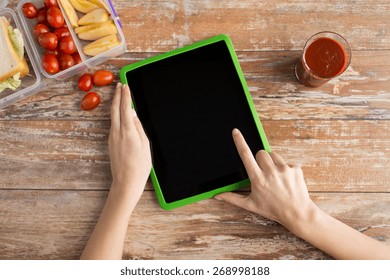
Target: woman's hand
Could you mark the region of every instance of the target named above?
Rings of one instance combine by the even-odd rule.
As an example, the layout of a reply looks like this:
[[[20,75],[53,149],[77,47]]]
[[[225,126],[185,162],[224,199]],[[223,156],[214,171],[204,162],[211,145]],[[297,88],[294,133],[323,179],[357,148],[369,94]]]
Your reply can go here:
[[[81,259],[121,259],[129,220],[132,213],[142,194],[151,169],[151,155],[149,143],[139,120],[131,106],[130,92],[128,86],[118,83],[113,100],[111,111],[111,129],[109,139],[109,152],[110,156],[113,181],[106,203],[93,232],[81,256]]]
[[[238,129],[233,129],[233,138],[239,154],[247,171],[251,184],[251,193],[247,196],[236,193],[223,193],[216,196],[217,199],[224,200],[242,208],[278,222],[293,231],[297,220],[303,219],[313,210],[318,209],[310,198],[306,186],[301,168],[294,166],[290,166],[283,160],[281,156],[273,152],[269,154],[263,150],[259,151],[254,157],[243,136]]]
[[[117,188],[123,194],[130,194],[138,200],[142,194],[145,185],[151,169],[151,154],[149,141],[137,116],[131,105],[131,100],[130,91],[128,85],[122,85],[118,82],[111,107],[111,128],[109,138],[109,151],[113,181],[112,188]]]
[[[251,183],[251,193],[247,196],[234,193],[225,193],[217,195],[216,198],[227,201],[235,205],[278,222],[283,225],[293,233],[330,255],[338,259],[390,259],[390,249],[384,244],[359,232],[327,214],[315,205],[309,196],[301,168],[288,165],[278,154],[259,151],[254,158],[241,133],[236,128],[233,132],[233,138],[240,156],[244,164]]]

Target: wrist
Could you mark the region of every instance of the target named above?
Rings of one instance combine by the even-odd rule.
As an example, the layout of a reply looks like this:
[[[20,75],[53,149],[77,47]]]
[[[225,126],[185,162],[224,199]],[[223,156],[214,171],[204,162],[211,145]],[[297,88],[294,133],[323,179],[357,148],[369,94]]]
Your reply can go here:
[[[294,234],[304,239],[306,238],[304,238],[308,233],[308,232],[313,230],[313,225],[315,225],[317,220],[321,217],[322,210],[316,206],[312,201],[311,203],[304,208],[300,213],[295,219],[290,221],[291,222],[285,226]]]
[[[138,192],[139,187],[139,183],[129,183],[131,182],[123,183],[113,181],[109,194],[110,199],[116,203],[114,204],[119,204],[131,208],[131,210],[133,210],[138,202],[143,191],[143,188]]]

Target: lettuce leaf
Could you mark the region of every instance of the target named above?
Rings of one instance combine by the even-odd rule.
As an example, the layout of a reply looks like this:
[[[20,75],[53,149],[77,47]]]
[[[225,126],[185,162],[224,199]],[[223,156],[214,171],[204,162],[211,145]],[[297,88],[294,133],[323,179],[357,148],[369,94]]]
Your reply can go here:
[[[0,93],[6,89],[8,88],[12,90],[16,90],[21,84],[20,75],[20,73],[18,73],[13,76],[13,77],[8,79],[1,83],[0,84]]]
[[[10,26],[9,25],[8,30],[10,38],[15,50],[19,57],[22,58],[24,55],[24,42],[23,37],[20,31],[16,28],[15,29]]]

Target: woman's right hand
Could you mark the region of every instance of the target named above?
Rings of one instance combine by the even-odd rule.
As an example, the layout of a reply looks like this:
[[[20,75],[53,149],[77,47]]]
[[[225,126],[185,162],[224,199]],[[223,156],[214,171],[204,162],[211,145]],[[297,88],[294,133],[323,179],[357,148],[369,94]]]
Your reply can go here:
[[[280,155],[274,152],[268,153],[261,149],[254,157],[243,136],[238,129],[233,129],[233,139],[248,174],[251,184],[251,192],[248,196],[231,192],[219,194],[214,198],[226,201],[237,206],[275,221],[283,225],[293,231],[297,221],[304,219],[312,211],[316,211],[317,207],[310,199],[302,171],[300,167],[294,166],[290,166],[284,161]]]

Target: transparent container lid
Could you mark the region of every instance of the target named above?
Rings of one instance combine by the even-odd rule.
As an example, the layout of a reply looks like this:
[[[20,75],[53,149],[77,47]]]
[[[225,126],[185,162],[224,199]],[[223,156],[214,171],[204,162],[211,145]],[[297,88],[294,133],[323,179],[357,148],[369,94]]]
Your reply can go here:
[[[8,21],[11,27],[15,29],[17,28],[22,34],[24,41],[24,59],[26,60],[29,71],[29,73],[21,79],[21,84],[15,91],[10,89],[6,89],[0,93],[0,109],[16,102],[29,96],[34,94],[43,88],[44,84],[42,80],[36,63],[34,59],[30,44],[26,38],[23,28],[17,17],[16,13],[12,10],[8,8],[0,8],[0,17],[5,17]],[[0,4],[3,5],[4,1]]]
[[[0,0],[0,9],[2,9],[6,7],[8,5],[9,1],[10,0]]]

